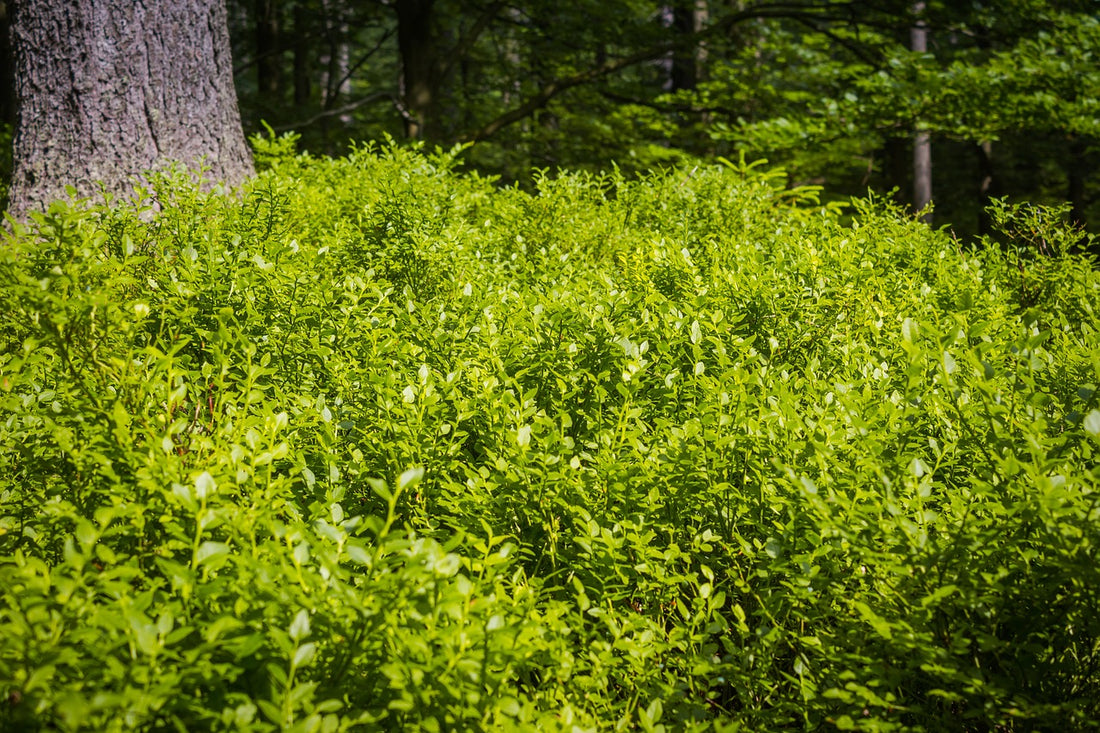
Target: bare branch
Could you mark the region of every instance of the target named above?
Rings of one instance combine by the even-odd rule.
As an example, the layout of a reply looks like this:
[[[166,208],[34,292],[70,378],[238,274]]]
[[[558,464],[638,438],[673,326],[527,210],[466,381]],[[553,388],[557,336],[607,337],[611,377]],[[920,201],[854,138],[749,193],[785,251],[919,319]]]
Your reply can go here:
[[[348,113],[365,105],[388,98],[397,103],[397,93],[390,91],[372,93],[356,101],[335,109],[325,110],[305,120],[272,128],[274,132],[285,132],[308,126],[327,118]]]
[[[350,80],[353,74],[358,70],[376,53],[380,50],[384,43],[392,37],[395,33],[397,29],[390,29],[385,32],[375,45],[353,64],[349,66],[345,74],[336,81],[335,88],[338,89],[346,82]]]

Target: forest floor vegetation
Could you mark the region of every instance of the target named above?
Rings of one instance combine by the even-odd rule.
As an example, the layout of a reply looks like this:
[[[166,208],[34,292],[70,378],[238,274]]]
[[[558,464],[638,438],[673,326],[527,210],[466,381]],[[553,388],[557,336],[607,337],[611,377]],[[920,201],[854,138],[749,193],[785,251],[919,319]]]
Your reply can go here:
[[[537,177],[529,192],[454,170],[455,154],[366,146],[339,160],[292,155],[287,139],[257,143],[261,172],[238,198],[202,192],[177,176],[155,180],[156,216],[135,205],[57,206],[9,236],[0,258],[0,730],[820,730],[1086,730],[1100,721],[1100,318],[1100,278],[1054,210],[999,204],[1003,241],[967,247],[878,201],[822,207],[813,189],[788,187],[782,172],[731,162],[629,178],[562,173]]]

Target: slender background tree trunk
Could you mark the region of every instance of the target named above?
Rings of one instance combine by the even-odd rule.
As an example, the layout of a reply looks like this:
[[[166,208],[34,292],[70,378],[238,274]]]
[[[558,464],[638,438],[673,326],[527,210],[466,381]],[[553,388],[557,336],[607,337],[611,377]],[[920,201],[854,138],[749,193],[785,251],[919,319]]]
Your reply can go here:
[[[979,159],[978,222],[977,234],[982,235],[992,235],[992,222],[988,209],[991,199],[996,196],[995,171],[993,153],[993,143],[989,141],[983,141],[977,147]]]
[[[673,55],[671,71],[671,91],[696,90],[703,73],[706,61],[706,47],[702,41],[697,41],[688,46],[683,47]],[[708,12],[706,0],[679,0],[672,8],[672,24],[675,32],[685,37],[690,37],[703,29],[706,23]]]
[[[1086,204],[1087,148],[1083,140],[1079,136],[1073,135],[1069,141],[1069,153],[1067,159],[1067,198],[1071,206],[1070,216],[1072,223],[1083,228],[1086,224]]]
[[[347,97],[350,91],[349,65],[350,61],[349,40],[349,29],[347,21],[348,12],[344,0],[325,0],[322,4],[326,51],[322,59],[323,70],[321,84],[323,95],[323,107],[327,110],[336,109]]]
[[[401,97],[404,108],[406,136],[411,139],[419,139],[429,134],[435,105],[435,68],[437,55],[431,25],[434,0],[396,0],[395,6],[398,24],[397,31],[399,52],[401,59]]]
[[[312,63],[311,54],[312,50],[309,40],[309,36],[312,29],[307,11],[302,5],[298,4],[294,6],[293,17],[294,26],[293,55],[293,95],[295,107],[304,107],[308,105],[312,97],[311,79]]]
[[[256,0],[255,7],[256,18],[257,78],[257,88],[260,96],[273,106],[278,103],[282,92],[282,72],[283,66],[281,58],[282,44],[281,19],[277,0]]]
[[[892,135],[885,140],[882,153],[883,161],[883,174],[886,188],[893,190],[893,201],[900,206],[904,206],[908,204],[909,180],[912,167],[912,159],[910,147],[911,141],[906,137]]]
[[[81,196],[96,195],[101,184],[109,194],[128,194],[137,175],[175,160],[195,169],[203,164],[208,179],[236,186],[253,171],[250,154],[244,138],[234,89],[224,0],[180,0],[140,3],[129,0],[24,0],[15,4],[12,19],[18,113],[14,141],[15,166],[9,210],[17,219],[65,194],[65,185],[73,185]]]
[[[929,131],[920,129],[919,122],[914,137],[913,160],[913,202],[914,210],[919,212],[925,209],[932,200],[932,176],[931,137]],[[922,19],[925,9],[925,2],[921,1],[913,3],[913,13],[917,20],[910,33],[911,51],[922,53],[927,52],[927,29]],[[927,211],[921,218],[927,223],[932,223],[932,213]]]

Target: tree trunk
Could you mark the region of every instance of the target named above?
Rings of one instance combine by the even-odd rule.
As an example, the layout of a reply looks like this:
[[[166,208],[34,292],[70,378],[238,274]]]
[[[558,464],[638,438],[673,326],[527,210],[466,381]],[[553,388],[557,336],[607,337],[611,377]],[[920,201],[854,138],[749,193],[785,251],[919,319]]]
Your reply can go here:
[[[931,139],[929,131],[920,129],[919,123],[914,137],[913,160],[913,208],[918,212],[925,210],[932,200],[932,176]],[[920,1],[913,4],[913,12],[917,20],[910,32],[911,50],[920,53],[927,53],[927,29],[922,19],[926,2]],[[927,223],[931,223],[932,215],[929,210],[920,218]]]
[[[431,26],[433,0],[396,0],[395,6],[398,23],[398,44],[401,61],[401,96],[404,110],[406,138],[419,139],[425,137],[431,124],[435,102],[435,78],[436,52]]]
[[[309,104],[312,95],[311,84],[311,55],[312,48],[309,42],[309,33],[311,26],[306,9],[300,4],[296,4],[293,12],[294,32],[293,51],[293,86],[294,106],[301,108]]]
[[[346,74],[349,62],[347,15],[344,0],[322,0],[322,17],[326,48],[321,60],[322,68],[321,86],[322,90],[322,104],[325,109],[335,109],[342,98],[350,88],[349,81]]]
[[[272,107],[278,104],[282,89],[281,34],[278,0],[255,0],[257,65],[257,87],[260,98],[267,106]]]
[[[670,77],[671,91],[692,91],[697,88],[706,60],[706,46],[700,41],[694,41],[679,48],[673,55]],[[708,15],[707,0],[679,0],[672,6],[672,25],[676,34],[682,38],[688,38],[702,30],[706,23]]]
[[[883,172],[885,188],[893,190],[892,200],[900,206],[905,206],[908,202],[906,197],[909,189],[909,181],[912,165],[910,146],[910,141],[907,137],[891,136],[885,140],[883,150]]]
[[[65,194],[65,185],[73,185],[81,196],[97,194],[101,182],[109,194],[127,194],[140,173],[176,160],[194,169],[203,165],[207,178],[232,185],[240,184],[254,170],[243,133],[234,90],[224,0],[180,0],[140,3],[124,0],[24,0],[15,4],[12,21],[18,115],[14,143],[15,166],[9,211],[17,219]]]
[[[932,175],[931,142],[930,132],[923,130],[918,130],[914,137],[913,164],[914,185],[913,190],[913,206],[915,211],[919,212],[925,210],[932,200]],[[927,223],[932,223],[932,211],[926,211],[920,218]]]
[[[989,213],[989,207],[991,200],[996,194],[994,161],[993,156],[993,143],[989,141],[983,141],[978,146],[980,180],[978,194],[979,202],[978,225],[978,234],[982,236],[991,235],[993,231],[991,217]]]
[[[1086,157],[1087,153],[1087,148],[1082,138],[1076,135],[1070,138],[1069,145],[1067,167],[1067,198],[1071,206],[1070,217],[1072,223],[1084,229],[1087,223],[1086,218],[1086,179],[1088,168]]]

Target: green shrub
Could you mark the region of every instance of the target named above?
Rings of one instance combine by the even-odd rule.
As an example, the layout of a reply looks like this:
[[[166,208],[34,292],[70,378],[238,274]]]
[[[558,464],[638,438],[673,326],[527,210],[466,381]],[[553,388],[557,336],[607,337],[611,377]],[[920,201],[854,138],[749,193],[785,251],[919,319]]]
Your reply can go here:
[[[1020,290],[1019,252],[1011,247],[970,251],[879,203],[858,201],[848,213],[816,205],[813,190],[787,190],[782,174],[740,164],[670,171],[634,180],[573,174],[539,178],[532,194],[452,171],[457,154],[365,147],[334,161],[291,156],[292,139],[263,147],[264,170],[238,198],[203,194],[177,175],[156,179],[157,216],[136,207],[56,208],[16,231],[0,253],[0,404],[0,727],[11,730],[700,729],[1030,730],[1090,728],[1100,717],[1100,533],[1098,279],[1089,261],[1062,248],[1052,260],[1028,259],[1044,286]]]

